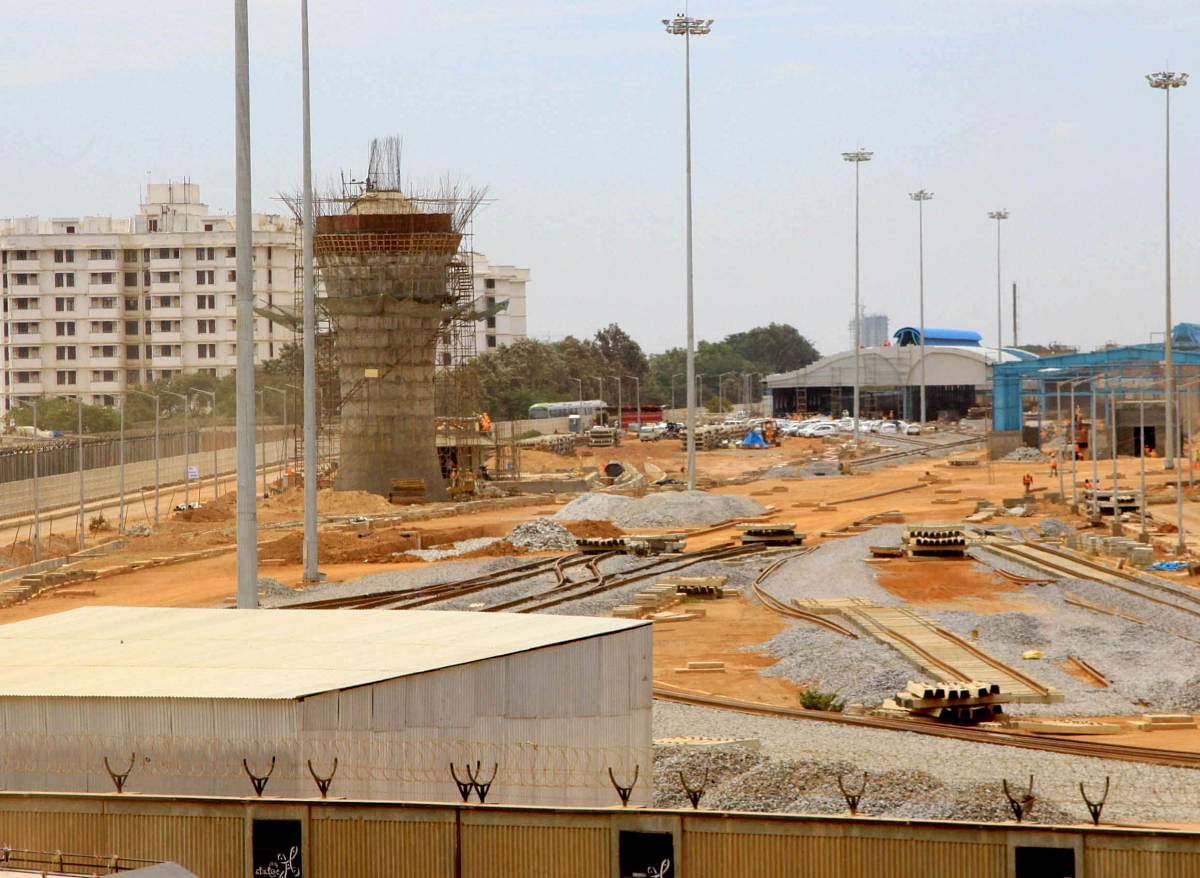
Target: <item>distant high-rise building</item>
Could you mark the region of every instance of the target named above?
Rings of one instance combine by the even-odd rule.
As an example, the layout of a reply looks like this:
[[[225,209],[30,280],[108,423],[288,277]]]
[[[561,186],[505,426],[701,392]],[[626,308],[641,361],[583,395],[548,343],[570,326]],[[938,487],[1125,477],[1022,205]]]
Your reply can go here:
[[[881,345],[889,340],[889,328],[887,314],[866,314],[861,312],[859,333],[860,343],[863,347],[871,347]],[[852,350],[854,346],[855,330],[854,322],[852,318],[848,324],[849,346]]]

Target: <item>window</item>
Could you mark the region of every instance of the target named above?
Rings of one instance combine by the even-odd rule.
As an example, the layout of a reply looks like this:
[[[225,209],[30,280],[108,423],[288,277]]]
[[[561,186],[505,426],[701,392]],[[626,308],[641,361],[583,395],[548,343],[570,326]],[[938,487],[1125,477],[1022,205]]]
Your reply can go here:
[[[140,349],[138,345],[126,345],[125,348],[126,354],[126,358],[130,360],[136,360],[140,358]]]
[[[226,256],[231,259],[236,257],[236,247],[229,247],[226,251]]]
[[[158,332],[168,333],[169,332],[178,332],[178,321],[164,320],[160,320],[156,328]]]
[[[116,370],[93,370],[91,374],[92,380],[94,382],[112,382],[116,381]]]
[[[56,322],[55,326],[56,336],[74,336],[76,333],[76,325],[72,322]]]
[[[16,347],[14,357],[16,359],[33,359],[38,358],[38,349],[35,347]]]
[[[156,258],[161,260],[174,259],[178,259],[180,256],[180,248],[157,248]]]
[[[55,312],[67,312],[75,310],[75,302],[74,298],[68,297],[55,297]]]
[[[149,262],[150,258],[151,250],[148,248],[144,248],[142,252],[142,262]]]
[[[90,328],[91,332],[96,333],[112,333],[116,331],[116,321],[91,321]]]
[[[485,280],[485,289],[495,289],[496,284],[495,279],[489,278]]]
[[[126,296],[124,299],[124,309],[127,311],[138,311],[138,296]]]
[[[178,273],[165,271],[154,272],[154,281],[157,283],[169,283],[178,281]]]
[[[125,263],[129,263],[136,264],[138,260],[138,251],[135,249],[126,249],[122,251],[122,258]]]
[[[60,345],[56,347],[56,360],[76,360],[76,346],[71,346]]]
[[[236,270],[229,270],[227,273],[227,282],[236,282]]]
[[[114,251],[110,249],[91,249],[89,253],[89,258],[95,260],[109,260],[113,259]]]
[[[151,335],[153,331],[153,322],[147,319],[144,323],[144,334]]]
[[[202,270],[196,272],[196,281],[197,285],[211,285],[215,284],[215,270]]]
[[[94,309],[114,309],[118,306],[116,297],[90,297],[90,307]]]
[[[270,285],[273,281],[273,272],[270,268],[267,271],[267,284]]]
[[[116,345],[103,345],[101,346],[91,346],[91,356],[99,358],[110,358],[116,356]]]
[[[153,345],[145,345],[145,359],[153,359]]]
[[[148,232],[158,232],[158,219],[148,219]]]
[[[151,286],[151,273],[148,271],[144,271],[143,274],[142,284],[145,288]]]
[[[195,257],[197,261],[213,261],[215,258],[215,248],[211,247],[206,248],[200,247],[195,248]]]
[[[70,234],[74,234],[76,229],[75,225],[65,225],[65,233]]]
[[[54,263],[74,263],[74,249],[56,249],[54,252]]]
[[[10,258],[14,261],[20,260],[22,261],[30,258],[28,250],[14,250],[10,252]]]
[[[496,329],[496,318],[494,315],[486,318],[486,327],[489,329]]]
[[[180,308],[181,296],[156,296],[154,299],[154,308]]]
[[[269,246],[267,248],[267,261],[270,262],[272,258],[273,248]]]
[[[35,383],[38,379],[38,373],[34,371],[20,371],[15,373],[16,375],[16,383]]]
[[[37,310],[37,298],[19,297],[11,300],[13,303],[14,310]]]
[[[60,385],[76,385],[76,374],[74,371],[60,370],[56,372],[57,384]]]
[[[132,321],[125,321],[125,334],[130,335],[137,335],[139,326],[138,321],[134,320]]]
[[[124,286],[129,287],[136,287],[138,283],[138,273],[135,271],[124,272]]]
[[[55,282],[54,284],[56,288],[69,287],[75,287],[75,274],[68,272],[67,273],[59,272],[55,274]]]
[[[215,310],[215,295],[211,294],[202,294],[196,296],[196,306],[197,310]]]
[[[213,231],[213,224],[209,223],[205,223],[207,224],[204,224],[204,230],[209,232]]]
[[[38,334],[38,322],[18,322],[14,324],[15,328],[15,334],[21,335],[32,334]]]
[[[113,272],[92,272],[89,276],[89,282],[93,284],[114,284],[115,276]]]
[[[216,334],[216,319],[202,319],[197,321],[197,334]]]
[[[495,348],[497,344],[496,336],[490,334],[486,336],[486,348]]]
[[[216,345],[211,343],[207,344],[199,344],[197,347],[197,352],[198,358],[205,359],[216,358]]]
[[[37,275],[32,273],[17,273],[12,275],[14,286],[27,285],[37,285]]]

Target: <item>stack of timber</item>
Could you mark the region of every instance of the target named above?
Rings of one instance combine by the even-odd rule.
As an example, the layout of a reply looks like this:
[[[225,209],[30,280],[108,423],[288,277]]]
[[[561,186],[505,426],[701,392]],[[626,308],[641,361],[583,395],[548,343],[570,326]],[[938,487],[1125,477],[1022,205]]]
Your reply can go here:
[[[911,715],[931,718],[939,721],[963,724],[972,724],[996,719],[1002,712],[1002,704],[1012,700],[1012,695],[1001,692],[999,684],[986,682],[969,682],[949,681],[928,683],[909,681],[905,691],[897,693],[895,700],[898,706],[909,709]]]
[[[979,466],[979,457],[978,453],[964,453],[951,454],[947,459],[947,463],[951,466]]]
[[[610,552],[623,552],[627,550],[624,540],[619,537],[577,537],[575,541],[579,551],[588,554],[600,554]]]
[[[1143,714],[1142,719],[1131,723],[1135,729],[1148,732],[1155,731],[1185,729],[1195,729],[1197,725],[1193,716],[1186,714]]]
[[[699,576],[695,577],[679,576],[670,576],[660,577],[657,581],[657,585],[670,586],[675,588],[677,594],[689,597],[710,598],[720,598],[724,596],[728,577],[721,575],[715,576]]]
[[[906,527],[903,541],[907,548],[909,555],[963,555],[966,547],[966,536],[964,528],[960,525],[913,524]]]
[[[796,532],[796,523],[743,523],[736,526],[740,532],[740,540],[743,546],[750,543],[777,546],[801,545],[806,534]]]
[[[589,447],[609,447],[617,444],[617,434],[615,429],[608,427],[594,426],[588,432],[588,443]]]
[[[425,499],[425,483],[423,479],[400,479],[392,479],[389,496],[390,503],[397,505],[406,505],[423,503]]]
[[[628,552],[635,555],[657,555],[665,553],[679,553],[684,551],[686,534],[680,533],[669,533],[665,534],[628,534],[622,538],[623,544]]]

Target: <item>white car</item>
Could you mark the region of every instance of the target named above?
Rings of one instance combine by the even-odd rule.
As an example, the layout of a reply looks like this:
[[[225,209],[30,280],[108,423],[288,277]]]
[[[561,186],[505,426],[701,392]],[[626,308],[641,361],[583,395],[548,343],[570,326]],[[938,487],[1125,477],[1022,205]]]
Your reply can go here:
[[[838,426],[831,422],[823,422],[809,426],[802,430],[799,435],[811,438],[815,438],[827,436],[836,435],[838,431]]]
[[[898,421],[883,421],[878,428],[878,432],[882,435],[891,435],[903,433],[903,423]]]
[[[904,430],[907,435],[919,435],[922,433],[920,424],[914,423],[909,423]]]

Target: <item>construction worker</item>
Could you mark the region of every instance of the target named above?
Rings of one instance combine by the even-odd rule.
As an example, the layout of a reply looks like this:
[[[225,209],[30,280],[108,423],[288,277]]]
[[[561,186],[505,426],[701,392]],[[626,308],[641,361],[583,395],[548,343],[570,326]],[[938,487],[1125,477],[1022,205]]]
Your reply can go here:
[[[1026,472],[1023,477],[1022,481],[1024,488],[1024,493],[1029,494],[1032,483],[1032,475],[1030,472]]]
[[[1058,461],[1056,456],[1054,459],[1053,457],[1050,464],[1051,470],[1051,477],[1053,478],[1057,476],[1058,470]]]

